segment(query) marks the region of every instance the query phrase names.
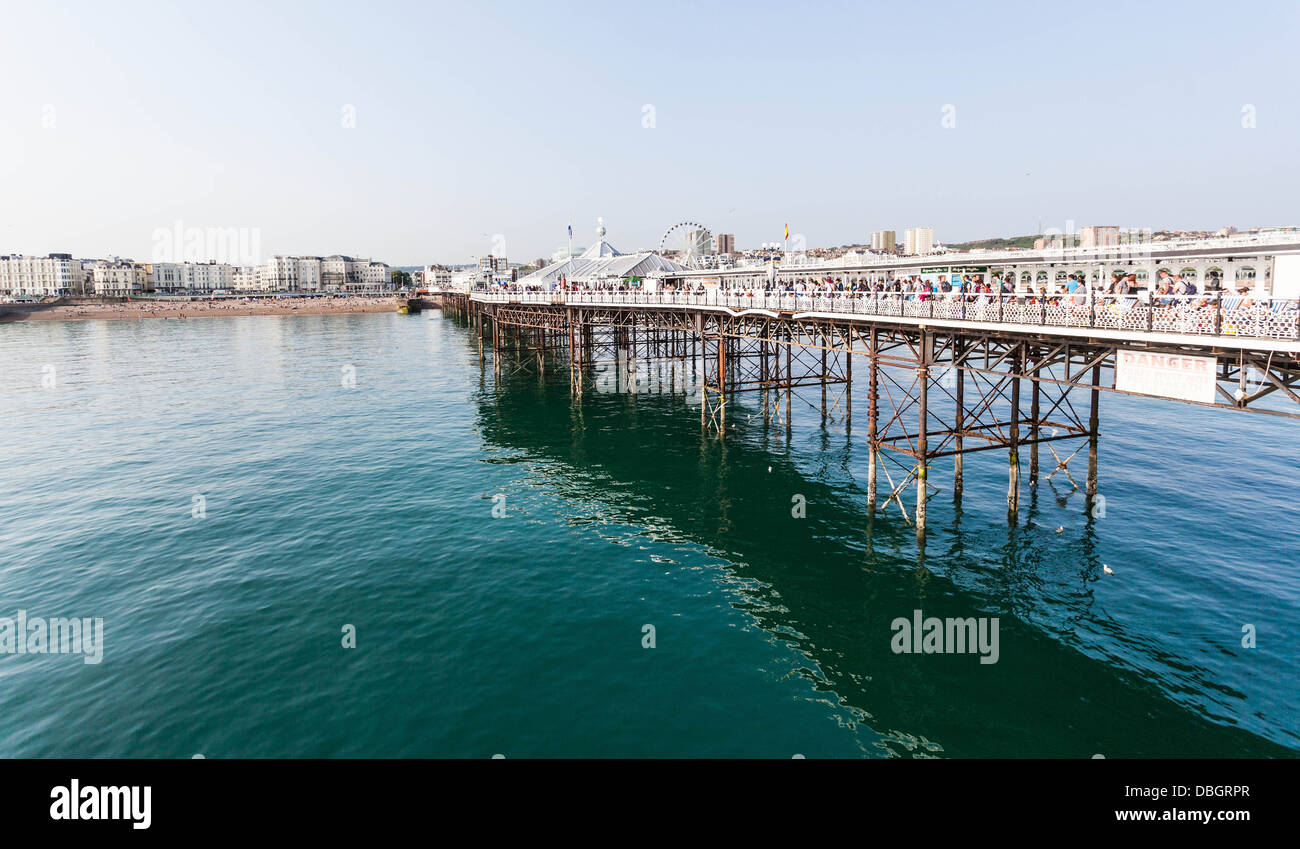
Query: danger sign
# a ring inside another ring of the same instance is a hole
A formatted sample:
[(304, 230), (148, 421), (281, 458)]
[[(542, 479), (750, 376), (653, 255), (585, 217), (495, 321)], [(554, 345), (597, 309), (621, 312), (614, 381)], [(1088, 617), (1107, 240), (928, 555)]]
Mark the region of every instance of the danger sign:
[(1206, 403), (1216, 401), (1216, 358), (1120, 349), (1118, 353), (1115, 388), (1122, 391)]

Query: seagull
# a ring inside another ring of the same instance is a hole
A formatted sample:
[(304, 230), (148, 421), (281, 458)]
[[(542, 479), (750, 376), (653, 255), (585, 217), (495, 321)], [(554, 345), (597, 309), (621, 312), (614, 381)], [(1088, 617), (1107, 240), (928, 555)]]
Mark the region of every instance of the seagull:
[(1105, 574), (1110, 575), (1114, 574), (1113, 570), (1107, 565), (1103, 563), (1103, 570)]

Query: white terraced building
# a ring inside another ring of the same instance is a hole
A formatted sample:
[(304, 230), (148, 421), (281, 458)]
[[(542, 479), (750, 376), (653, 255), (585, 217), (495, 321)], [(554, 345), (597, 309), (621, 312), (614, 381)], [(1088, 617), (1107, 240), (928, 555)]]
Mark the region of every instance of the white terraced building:
[(364, 289), (373, 289), (392, 288), (391, 268), (385, 263), (376, 261), (369, 261), (363, 270), (362, 277)]
[(126, 297), (142, 295), (150, 285), (149, 273), (146, 268), (128, 259), (115, 259), (95, 261), (91, 271), (94, 294), (104, 296)]
[(212, 262), (206, 263), (153, 263), (150, 278), (150, 289), (160, 294), (195, 293), (210, 293), (216, 291), (229, 291), (236, 288), (236, 278), (242, 269), (226, 264)]
[(86, 275), (80, 260), (75, 260), (68, 254), (51, 254), (46, 257), (28, 257), (20, 255), (0, 256), (0, 295), (15, 297), (49, 297), (84, 293), (86, 285)]
[(289, 292), (318, 292), (322, 286), (322, 259), (317, 257), (272, 256), (260, 270), (261, 286), (262, 291)]
[(239, 293), (260, 292), (266, 291), (264, 286), (262, 272), (260, 267), (236, 267), (234, 273), (232, 284), (234, 291)]
[(453, 283), (453, 272), (445, 267), (430, 265), (423, 269), (424, 286), (431, 291), (451, 291)]
[(392, 288), (391, 271), (387, 264), (367, 259), (359, 259), (342, 255), (332, 255), (321, 260), (321, 288), (326, 291), (359, 291)]

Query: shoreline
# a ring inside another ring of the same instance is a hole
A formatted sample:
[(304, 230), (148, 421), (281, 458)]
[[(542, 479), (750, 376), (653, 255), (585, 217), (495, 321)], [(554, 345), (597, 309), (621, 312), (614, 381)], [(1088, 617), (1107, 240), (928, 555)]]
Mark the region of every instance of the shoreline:
[(140, 301), (106, 304), (22, 305), (0, 305), (0, 324), (28, 321), (69, 321), (103, 319), (131, 319), (170, 318), (181, 319), (211, 317), (285, 315), (315, 315), (396, 312), (399, 300), (391, 296), (381, 297), (356, 297), (295, 301), (276, 300), (246, 302), (232, 301), (190, 301), (184, 302)]

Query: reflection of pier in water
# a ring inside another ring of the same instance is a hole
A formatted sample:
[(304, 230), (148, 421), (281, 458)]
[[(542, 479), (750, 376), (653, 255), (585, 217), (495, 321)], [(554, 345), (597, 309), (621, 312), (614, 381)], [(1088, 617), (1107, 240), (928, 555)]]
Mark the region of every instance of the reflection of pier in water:
[[(950, 523), (931, 525), (928, 552), (942, 574), (927, 568), (927, 546), (897, 514), (861, 515), (863, 492), (850, 467), (851, 442), (824, 430), (825, 466), (810, 474), (789, 456), (786, 422), (764, 421), (760, 408), (733, 408), (754, 423), (723, 440), (699, 429), (689, 398), (698, 397), (702, 376), (690, 363), (608, 361), (589, 367), (585, 393), (564, 399), (561, 370), (536, 363), (536, 352), (503, 348), (495, 366), (484, 362), (478, 420), (486, 442), (548, 463), (542, 486), (577, 504), (600, 504), (630, 526), (650, 526), (656, 539), (704, 547), (724, 558), (732, 602), (772, 637), (808, 659), (801, 673), (863, 725), (881, 735), (878, 746), (892, 754), (1113, 756), (1191, 753), (1226, 756), (1287, 754), (1287, 750), (1251, 733), (1203, 720), (1201, 705), (1180, 705), (1160, 689), (1192, 690), (1185, 679), (1151, 683), (1068, 645), (1079, 622), (1114, 632), (1147, 670), (1159, 668), (1172, 679), (1203, 673), (1094, 613), (1091, 587), (1101, 571), (1092, 521), (1046, 542), (1033, 524), (1038, 490), (1031, 490), (1025, 525), (963, 527), (959, 508)], [(891, 653), (889, 622), (919, 608), (928, 616), (1000, 616), (1003, 650), (998, 664), (980, 666), (976, 655), (914, 657)], [(812, 507), (801, 521), (790, 518), (791, 494), (800, 493)], [(1064, 486), (1055, 497), (1073, 497)]]

